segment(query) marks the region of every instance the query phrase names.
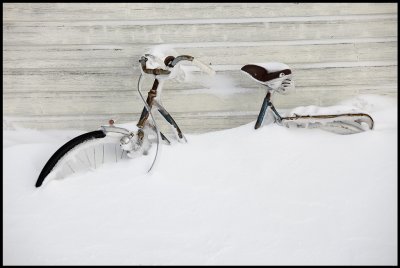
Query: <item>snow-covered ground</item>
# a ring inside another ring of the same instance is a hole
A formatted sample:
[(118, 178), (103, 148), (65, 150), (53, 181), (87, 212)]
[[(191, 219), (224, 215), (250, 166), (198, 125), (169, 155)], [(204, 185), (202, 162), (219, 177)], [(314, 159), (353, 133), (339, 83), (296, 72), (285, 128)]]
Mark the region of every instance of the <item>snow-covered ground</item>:
[(3, 123), (3, 257), (5, 265), (25, 264), (30, 265), (64, 265), (68, 264), (105, 265), (161, 265), (296, 264), (310, 264), (397, 265), (397, 99), (377, 96), (361, 96), (344, 103), (367, 111), (375, 120), (375, 130), (353, 135), (338, 135), (320, 130), (290, 129), (271, 124), (254, 131), (254, 122), (232, 129), (198, 135), (187, 135), (188, 143), (163, 146), (156, 169), (149, 175), (132, 160), (110, 165), (62, 180), (51, 181), (40, 188), (33, 187), (42, 167), (53, 152), (64, 143), (83, 131), (44, 131), (21, 129), (12, 130)]

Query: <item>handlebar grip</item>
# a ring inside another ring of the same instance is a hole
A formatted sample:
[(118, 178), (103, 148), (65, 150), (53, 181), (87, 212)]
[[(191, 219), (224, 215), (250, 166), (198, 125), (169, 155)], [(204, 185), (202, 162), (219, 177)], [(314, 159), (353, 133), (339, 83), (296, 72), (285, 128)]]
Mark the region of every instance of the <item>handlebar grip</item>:
[(187, 55), (179, 55), (181, 56), (177, 56), (170, 64), (172, 68), (173, 67), (179, 62), (183, 60), (192, 61), (193, 61), (194, 57)]
[(192, 63), (194, 64), (203, 71), (210, 75), (215, 75), (216, 73), (214, 69), (213, 69), (208, 65), (207, 65), (200, 61), (196, 59), (193, 59)]
[(173, 67), (179, 62), (183, 60), (185, 60), (190, 61), (200, 69), (206, 73), (210, 75), (215, 75), (215, 71), (209, 66), (196, 59), (192, 56), (188, 55), (181, 55), (179, 56), (178, 56), (169, 64)]

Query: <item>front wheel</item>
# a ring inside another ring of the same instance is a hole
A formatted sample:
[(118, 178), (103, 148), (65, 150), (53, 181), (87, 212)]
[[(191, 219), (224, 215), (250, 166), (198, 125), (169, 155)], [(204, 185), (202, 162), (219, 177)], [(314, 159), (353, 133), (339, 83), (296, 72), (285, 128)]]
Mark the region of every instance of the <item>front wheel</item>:
[(46, 179), (46, 181), (56, 177), (64, 177), (69, 174), (88, 169), (96, 168), (106, 161), (106, 159), (117, 162), (124, 158), (127, 158), (126, 153), (119, 147), (119, 142), (124, 133), (111, 133), (101, 130), (97, 130), (83, 134), (74, 138), (63, 145), (52, 155), (43, 168), (36, 182), (35, 186), (40, 187)]

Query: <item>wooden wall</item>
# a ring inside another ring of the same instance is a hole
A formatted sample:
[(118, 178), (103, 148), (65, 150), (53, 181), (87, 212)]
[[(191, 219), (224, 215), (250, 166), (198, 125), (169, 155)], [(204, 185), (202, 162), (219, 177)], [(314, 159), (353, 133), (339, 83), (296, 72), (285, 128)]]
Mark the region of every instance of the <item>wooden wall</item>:
[(274, 97), (277, 109), (290, 108), (302, 105), (330, 105), (362, 93), (397, 96), (397, 3), (224, 3), (164, 3), (160, 4), (148, 3), (5, 3), (3, 9), (3, 128), (5, 119), (21, 126), (33, 128), (56, 128), (93, 129), (113, 118), (121, 123), (136, 121), (143, 106), (136, 92), (136, 84), (139, 73), (138, 60), (145, 50), (154, 45), (165, 44), (173, 47), (181, 54), (190, 54), (204, 62), (211, 63), (219, 76), (231, 79), (233, 90), (228, 94), (216, 94), (202, 82), (207, 78), (199, 74), (198, 82), (177, 84), (168, 82), (164, 85), (163, 104), (186, 133), (198, 133), (234, 127), (255, 120), (265, 93), (251, 79), (243, 78), (239, 71), (242, 65), (253, 62), (281, 61), (291, 66), (294, 73), (297, 90), (290, 95)]

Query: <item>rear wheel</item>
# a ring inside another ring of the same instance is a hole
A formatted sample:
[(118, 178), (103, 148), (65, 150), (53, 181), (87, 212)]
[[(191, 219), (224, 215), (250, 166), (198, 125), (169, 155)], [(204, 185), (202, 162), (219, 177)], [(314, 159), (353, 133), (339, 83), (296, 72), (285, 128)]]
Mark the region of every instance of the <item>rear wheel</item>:
[(353, 134), (362, 132), (368, 130), (372, 130), (374, 126), (374, 122), (371, 116), (367, 114), (361, 113), (350, 113), (346, 114), (319, 115), (298, 115), (287, 117), (283, 117), (282, 120), (283, 125), (290, 127), (315, 128), (319, 128), (327, 131), (332, 132), (339, 134)]
[(119, 141), (124, 134), (120, 133), (108, 132), (106, 133), (101, 130), (97, 130), (80, 135), (69, 141), (62, 146), (52, 155), (43, 168), (39, 176), (35, 185), (36, 187), (40, 187), (46, 179), (46, 181), (55, 178), (62, 178), (75, 173), (81, 172), (86, 170), (95, 169), (107, 162), (117, 162), (127, 158), (126, 152), (121, 149), (119, 145)]

